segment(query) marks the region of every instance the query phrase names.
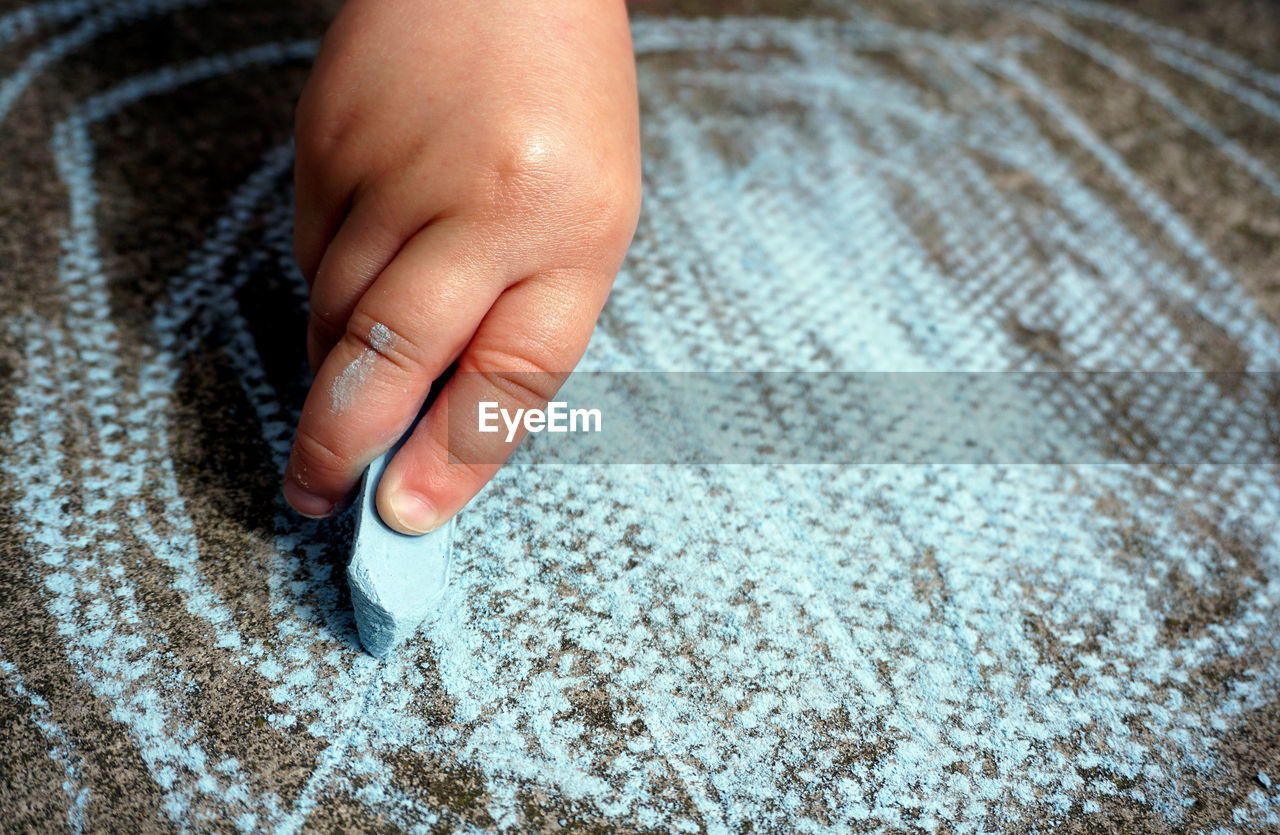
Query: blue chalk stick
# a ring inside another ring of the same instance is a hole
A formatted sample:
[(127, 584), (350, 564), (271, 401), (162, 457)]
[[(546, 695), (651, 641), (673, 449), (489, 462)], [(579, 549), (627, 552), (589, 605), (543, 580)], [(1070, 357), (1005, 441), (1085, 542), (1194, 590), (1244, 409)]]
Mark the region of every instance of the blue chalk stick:
[(412, 635), (437, 603), (447, 585), (454, 525), (453, 519), (435, 531), (419, 536), (409, 536), (396, 532), (383, 522), (376, 507), (377, 486), (392, 455), (393, 449), (375, 461), (365, 473), (358, 498), (355, 542), (347, 573), (360, 639), (367, 652), (381, 658)]

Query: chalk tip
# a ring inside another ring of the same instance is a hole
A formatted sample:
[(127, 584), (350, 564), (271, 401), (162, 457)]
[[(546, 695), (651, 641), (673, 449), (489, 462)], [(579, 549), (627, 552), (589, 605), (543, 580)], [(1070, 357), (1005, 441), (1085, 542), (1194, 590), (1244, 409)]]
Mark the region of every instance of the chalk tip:
[(452, 519), (435, 531), (416, 536), (399, 533), (382, 520), (375, 502), (376, 488), (390, 454), (374, 462), (365, 477), (358, 500), (358, 514), (352, 558), (346, 571), (360, 639), (368, 654), (382, 658), (415, 633), (420, 625), (438, 605), (439, 599), (447, 585), (454, 524)]

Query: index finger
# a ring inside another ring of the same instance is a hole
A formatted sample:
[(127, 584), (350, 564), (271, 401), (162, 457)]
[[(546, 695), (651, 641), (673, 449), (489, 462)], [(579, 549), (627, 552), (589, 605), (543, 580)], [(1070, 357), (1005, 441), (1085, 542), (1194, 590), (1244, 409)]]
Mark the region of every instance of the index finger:
[(303, 515), (324, 516), (334, 511), (350, 494), (367, 464), (391, 447), (413, 422), (432, 384), (467, 343), (500, 288), (501, 275), (476, 258), (469, 234), (429, 227), (413, 238), (363, 295), (348, 320), (345, 333), (325, 359), (306, 399), (284, 479), (285, 499)]

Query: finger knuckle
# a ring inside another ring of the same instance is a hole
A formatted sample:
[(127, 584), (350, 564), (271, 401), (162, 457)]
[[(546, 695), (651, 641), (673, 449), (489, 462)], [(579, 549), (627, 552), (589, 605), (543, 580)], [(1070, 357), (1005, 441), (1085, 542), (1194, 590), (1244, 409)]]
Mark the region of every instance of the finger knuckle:
[(582, 250), (585, 255), (605, 251), (612, 253), (626, 249), (634, 232), (639, 208), (639, 179), (624, 166), (613, 165), (572, 139), (566, 139), (553, 132), (535, 132), (508, 143), (495, 155), (490, 172), (491, 188), (480, 193), (488, 195), (486, 210), (501, 222), (528, 230), (531, 225), (569, 252)]
[(519, 129), (500, 132), (500, 138), (490, 156), (490, 173), (494, 186), (494, 193), (497, 198), (516, 202), (559, 192), (572, 169), (573, 150), (569, 144), (555, 132), (537, 129)]
[(344, 477), (350, 468), (352, 461), (351, 456), (343, 452), (324, 439), (309, 426), (299, 426), (294, 445), (295, 469), (298, 473), (311, 477), (319, 476), (328, 478)]
[(459, 371), (474, 373), (482, 377), (491, 387), (521, 406), (537, 407), (551, 399), (559, 389), (568, 373), (552, 369), (549, 360), (532, 356), (529, 351), (522, 354), (495, 348), (473, 347), (464, 363), (460, 363)]
[(318, 340), (327, 345), (331, 346), (340, 340), (344, 333), (343, 327), (335, 323), (333, 317), (318, 309), (313, 307), (309, 322), (315, 336)]
[(606, 175), (605, 166), (596, 163), (585, 143), (560, 129), (538, 125), (497, 131), (497, 138), (489, 153), (488, 169), (493, 185), (492, 193), (498, 198), (518, 205), (534, 199), (540, 205), (558, 199), (564, 202), (577, 201), (590, 192), (602, 175)]
[(342, 158), (346, 149), (354, 145), (350, 138), (361, 122), (360, 114), (354, 106), (338, 104), (308, 87), (299, 98), (294, 110), (294, 123), (297, 151), (300, 160), (321, 165)]
[(342, 339), (356, 356), (371, 356), (412, 376), (418, 376), (424, 369), (421, 350), (403, 329), (389, 325), (381, 318), (375, 316), (359, 306), (348, 320)]

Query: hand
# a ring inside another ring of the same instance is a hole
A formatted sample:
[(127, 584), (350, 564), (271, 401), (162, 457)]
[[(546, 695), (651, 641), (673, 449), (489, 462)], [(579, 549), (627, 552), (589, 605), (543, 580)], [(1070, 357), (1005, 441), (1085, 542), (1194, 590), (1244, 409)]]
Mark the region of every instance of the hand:
[(457, 373), (388, 467), (376, 498), (384, 522), (403, 533), (427, 533), (456, 514), (498, 470), (508, 448), (504, 434), (476, 435), (466, 443), (480, 445), (450, 461), (446, 416), (450, 402), (475, 410), (479, 401), (498, 401), (504, 409), (541, 408), (580, 359), (634, 231), (640, 201), (640, 161), (634, 65), (625, 8), (621, 0), (490, 0), (481, 4), (433, 0), (347, 0), (327, 34), (296, 111), (296, 256), (312, 290), (307, 352), (316, 377), (303, 410), (283, 486), (287, 501), (304, 515), (327, 516), (343, 504), (366, 466), (395, 443), (414, 420), (433, 381), (457, 360)]

